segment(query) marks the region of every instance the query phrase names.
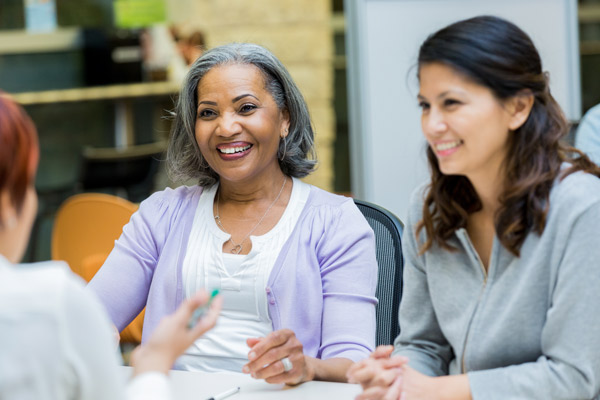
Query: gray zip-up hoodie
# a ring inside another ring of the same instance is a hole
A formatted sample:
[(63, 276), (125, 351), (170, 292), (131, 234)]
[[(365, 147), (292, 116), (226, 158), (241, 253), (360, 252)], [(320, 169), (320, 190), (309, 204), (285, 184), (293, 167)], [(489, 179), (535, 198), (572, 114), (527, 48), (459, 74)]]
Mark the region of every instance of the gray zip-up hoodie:
[(520, 257), (514, 257), (495, 237), (488, 269), (486, 273), (465, 229), (459, 229), (449, 242), (459, 250), (450, 252), (434, 246), (423, 255), (417, 255), (426, 236), (422, 230), (418, 241), (415, 235), (415, 226), (422, 216), (423, 186), (413, 194), (403, 240), (403, 249), (405, 260), (403, 297), (400, 308), (401, 335), (396, 339), (394, 354), (408, 356), (411, 367), (430, 376), (467, 373), (473, 399), (589, 399), (599, 395), (600, 387), (600, 179), (588, 174), (578, 172), (556, 182), (551, 192), (546, 228), (541, 236), (530, 233), (523, 244)]

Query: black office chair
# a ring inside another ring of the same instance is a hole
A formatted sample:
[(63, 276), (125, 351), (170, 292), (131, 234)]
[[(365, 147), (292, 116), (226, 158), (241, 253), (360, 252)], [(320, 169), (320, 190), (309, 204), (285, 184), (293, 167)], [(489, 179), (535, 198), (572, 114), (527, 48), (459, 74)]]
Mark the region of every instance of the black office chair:
[(401, 241), (403, 225), (399, 218), (389, 211), (377, 205), (360, 200), (354, 199), (355, 203), (375, 233), (376, 247), (376, 256), (378, 264), (378, 283), (376, 293), (379, 302), (376, 308), (376, 345), (383, 345), (392, 344), (400, 331), (398, 319), (398, 313), (402, 292), (403, 259)]
[(97, 148), (87, 147), (83, 149), (82, 158), (81, 176), (79, 182), (81, 189), (85, 191), (102, 189), (112, 194), (117, 194), (116, 189), (125, 190), (127, 199), (133, 202), (140, 202), (150, 195), (154, 188), (154, 178), (159, 168), (160, 161), (166, 148), (166, 143), (162, 142), (131, 146), (123, 148)]

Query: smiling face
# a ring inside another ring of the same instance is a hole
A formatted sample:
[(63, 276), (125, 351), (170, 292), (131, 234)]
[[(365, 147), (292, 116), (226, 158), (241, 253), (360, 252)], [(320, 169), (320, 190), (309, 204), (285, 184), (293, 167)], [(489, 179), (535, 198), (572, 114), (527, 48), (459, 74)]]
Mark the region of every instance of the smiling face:
[(448, 175), (465, 175), (471, 180), (478, 177), (485, 179), (498, 179), (503, 160), (507, 153), (508, 134), (515, 122), (508, 108), (494, 96), (491, 90), (468, 79), (449, 66), (439, 63), (430, 63), (421, 67), (419, 72), (420, 82), (420, 92), (418, 98), (422, 111), (422, 130), (429, 145), (436, 155), (441, 173)]
[(221, 181), (242, 182), (247, 183), (253, 180), (257, 181), (274, 173), (281, 173), (277, 157), (279, 142), (282, 136), (287, 134), (289, 127), (289, 119), (286, 112), (280, 110), (271, 95), (266, 89), (264, 79), (259, 69), (253, 65), (239, 64), (228, 64), (211, 69), (200, 81), (198, 87), (198, 106), (195, 133), (196, 140), (203, 156), (210, 166), (220, 177)]

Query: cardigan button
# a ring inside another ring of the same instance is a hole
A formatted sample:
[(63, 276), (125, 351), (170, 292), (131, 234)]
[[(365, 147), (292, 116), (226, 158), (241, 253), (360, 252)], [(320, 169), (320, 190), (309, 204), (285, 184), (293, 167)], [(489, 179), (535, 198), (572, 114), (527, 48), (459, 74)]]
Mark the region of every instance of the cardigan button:
[(271, 288), (270, 287), (266, 287), (266, 289), (265, 289), (267, 294), (270, 294), (271, 292)]
[(269, 301), (270, 304), (273, 305), (275, 304), (275, 301), (272, 297)]

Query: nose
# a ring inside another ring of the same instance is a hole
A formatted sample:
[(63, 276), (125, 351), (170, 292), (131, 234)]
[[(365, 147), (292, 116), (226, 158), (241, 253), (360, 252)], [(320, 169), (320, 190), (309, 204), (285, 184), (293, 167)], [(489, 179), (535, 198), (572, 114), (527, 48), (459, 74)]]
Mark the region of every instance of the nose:
[(432, 107), (428, 112), (422, 115), (422, 129), (425, 135), (429, 135), (436, 136), (441, 134), (445, 132), (448, 128), (447, 124), (444, 117), (443, 113), (437, 110)]
[(234, 136), (242, 132), (242, 127), (235, 113), (229, 113), (224, 113), (220, 118), (219, 123), (217, 129), (217, 134), (224, 137), (229, 137)]

